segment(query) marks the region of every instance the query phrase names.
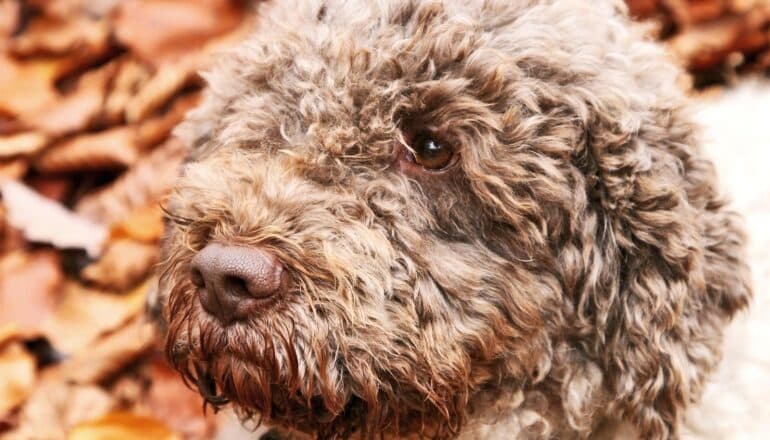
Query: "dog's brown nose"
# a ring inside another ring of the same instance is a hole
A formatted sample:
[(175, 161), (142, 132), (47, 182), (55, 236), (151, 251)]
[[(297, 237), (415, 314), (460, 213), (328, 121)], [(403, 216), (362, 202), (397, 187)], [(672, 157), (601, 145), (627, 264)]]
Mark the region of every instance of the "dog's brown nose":
[(198, 288), (198, 294), (203, 308), (226, 324), (243, 319), (251, 315), (271, 297), (283, 293), (287, 284), (287, 275), (282, 264), (272, 253), (259, 248), (240, 246), (229, 246), (212, 242), (200, 251), (192, 260), (192, 281)]

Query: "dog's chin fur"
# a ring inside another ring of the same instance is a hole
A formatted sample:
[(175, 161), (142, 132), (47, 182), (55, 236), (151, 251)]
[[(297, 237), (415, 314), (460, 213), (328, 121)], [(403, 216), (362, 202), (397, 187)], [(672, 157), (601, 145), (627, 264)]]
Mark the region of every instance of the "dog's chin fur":
[[(751, 299), (743, 233), (718, 192), (713, 166), (703, 155), (677, 80), (678, 71), (630, 23), (621, 0), (467, 0), (284, 1), (261, 7), (259, 30), (205, 75), (209, 84), (204, 102), (176, 132), (191, 148), (188, 162), (166, 207), (168, 220), (159, 285), (167, 327), (166, 352), (177, 369), (215, 407), (231, 403), (243, 417), (318, 437), (381, 436), (565, 438), (585, 437), (621, 421), (648, 438), (676, 438), (686, 408), (698, 400), (707, 377), (720, 358), (723, 326)], [(203, 310), (190, 280), (190, 262), (199, 250), (211, 242), (261, 247), (282, 262), (290, 279), (288, 292), (248, 318), (226, 328)], [(432, 173), (402, 160), (412, 132), (428, 132), (457, 151), (450, 169)]]

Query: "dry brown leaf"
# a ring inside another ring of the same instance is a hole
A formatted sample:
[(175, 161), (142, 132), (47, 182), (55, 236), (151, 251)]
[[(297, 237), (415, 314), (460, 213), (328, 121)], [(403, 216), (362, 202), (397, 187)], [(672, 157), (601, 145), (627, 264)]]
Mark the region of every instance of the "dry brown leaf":
[(27, 115), (25, 123), (29, 126), (36, 128), (52, 136), (59, 136), (88, 128), (101, 114), (105, 102), (108, 84), (116, 72), (118, 67), (116, 63), (110, 63), (100, 68), (86, 73), (79, 79), (76, 89), (64, 96), (53, 106), (45, 109), (33, 115)]
[(133, 123), (141, 121), (157, 110), (170, 100), (173, 96), (197, 77), (198, 63), (197, 57), (189, 57), (181, 62), (161, 66), (139, 91), (139, 92), (128, 101), (125, 108), (125, 114), (126, 120)]
[(164, 229), (162, 209), (158, 203), (151, 204), (137, 209), (129, 214), (127, 218), (112, 226), (110, 233), (110, 238), (115, 239), (128, 238), (142, 242), (156, 244), (163, 234)]
[(122, 0), (26, 0), (27, 3), (37, 10), (50, 17), (65, 18), (69, 18), (84, 15), (92, 17), (105, 17)]
[(176, 99), (171, 105), (170, 109), (161, 115), (147, 120), (140, 124), (137, 133), (137, 143), (140, 148), (146, 149), (154, 146), (162, 142), (168, 138), (173, 128), (180, 123), (187, 112), (200, 102), (200, 93), (191, 93)]
[(66, 282), (60, 304), (51, 318), (41, 325), (42, 331), (52, 344), (58, 350), (64, 353), (76, 354), (87, 349), (101, 335), (109, 331), (116, 329), (135, 316), (142, 310), (150, 280), (125, 294), (118, 295), (87, 288), (74, 282)]
[(669, 42), (670, 49), (693, 70), (700, 71), (715, 68), (725, 61), (731, 53), (750, 53), (758, 51), (770, 44), (770, 34), (764, 29), (770, 21), (770, 6), (769, 8), (754, 10), (747, 14), (726, 16), (716, 20), (692, 26), (686, 31), (673, 37)]
[(95, 342), (88, 349), (69, 359), (61, 365), (62, 373), (65, 379), (72, 382), (82, 384), (93, 384), (101, 382), (133, 362), (152, 348), (155, 335), (154, 328), (141, 317), (136, 317), (125, 326)]
[(40, 109), (53, 104), (59, 99), (53, 83), (63, 70), (65, 61), (58, 60), (30, 61), (21, 62), (13, 60), (0, 54), (0, 105), (0, 111), (14, 115), (32, 115)]
[(110, 47), (87, 47), (75, 53), (64, 57), (33, 59), (20, 61), (12, 59), (0, 52), (0, 98), (0, 114), (8, 114), (16, 116), (23, 116), (28, 120), (33, 119), (36, 113), (56, 103), (60, 97), (54, 85), (55, 81), (75, 71), (105, 55)]
[(770, 2), (767, 0), (729, 0), (729, 4), (730, 10), (736, 13), (740, 13), (747, 12), (752, 9), (767, 6)]
[(683, 28), (702, 22), (717, 18), (727, 12), (729, 6), (725, 0), (699, 0), (695, 1), (685, 0), (658, 0), (658, 6), (665, 14), (669, 16), (678, 27)]
[(0, 0), (0, 39), (5, 38), (14, 33), (18, 27), (20, 22), (21, 5), (18, 0)]
[(207, 67), (212, 60), (212, 54), (232, 45), (244, 38), (252, 28), (252, 20), (245, 20), (243, 24), (228, 34), (212, 39), (203, 47), (184, 57), (172, 64), (164, 64), (160, 66), (153, 77), (144, 85), (136, 96), (129, 101), (126, 108), (126, 119), (130, 122), (139, 122), (159, 109), (184, 87), (196, 83), (201, 83), (197, 72)]
[(106, 100), (104, 111), (104, 117), (107, 122), (115, 124), (125, 122), (125, 117), (124, 113), (128, 103), (141, 87), (150, 77), (150, 70), (145, 64), (131, 58), (122, 60), (120, 64), (119, 70), (113, 82), (111, 91)]
[(70, 178), (63, 176), (55, 176), (37, 175), (29, 178), (28, 183), (31, 188), (41, 195), (49, 199), (61, 202), (65, 199), (72, 187), (72, 182)]
[[(0, 253), (5, 254), (13, 252), (19, 249), (23, 249), (26, 245), (26, 241), (24, 240), (22, 232), (10, 225), (7, 220), (7, 212), (4, 206), (0, 203)], [(0, 174), (0, 178), (2, 178), (2, 174)]]
[(108, 224), (113, 224), (123, 220), (135, 210), (161, 199), (170, 189), (178, 176), (180, 166), (187, 151), (186, 147), (176, 138), (171, 139), (142, 158), (111, 185), (93, 194), (82, 198), (75, 207), (77, 213), (93, 220)]
[(739, 17), (733, 16), (692, 28), (686, 32), (680, 34), (669, 40), (669, 46), (676, 55), (690, 65), (699, 64), (705, 67), (710, 67), (721, 60), (724, 52), (740, 31), (741, 21)]
[(0, 137), (0, 159), (4, 159), (16, 156), (25, 156), (35, 154), (48, 144), (49, 140), (46, 135), (36, 132), (27, 132), (13, 135)]
[(8, 412), (24, 402), (32, 390), (36, 380), (36, 362), (33, 356), (24, 349), (21, 343), (11, 343), (0, 350), (0, 417), (5, 416)]
[(4, 347), (9, 341), (16, 339), (20, 336), (21, 330), (16, 323), (10, 323), (0, 324), (0, 347)]
[(165, 359), (156, 356), (150, 363), (151, 387), (149, 393), (147, 405), (150, 413), (168, 424), (173, 430), (182, 434), (187, 438), (211, 438), (216, 424), (216, 419), (211, 412), (204, 414), (203, 409), (203, 401), (199, 393), (190, 389), (181, 379), (178, 373), (169, 366)]
[(25, 0), (28, 4), (36, 9), (41, 11), (44, 15), (52, 17), (65, 18), (79, 15), (82, 8), (82, 0)]
[(66, 382), (57, 376), (58, 371), (54, 370), (49, 372), (38, 385), (23, 406), (19, 415), (19, 427), (13, 431), (2, 436), (3, 440), (64, 440), (68, 431), (76, 424), (102, 416), (115, 408), (116, 404), (115, 400), (99, 387), (78, 385)]
[(75, 56), (81, 56), (95, 52), (102, 53), (107, 52), (109, 31), (106, 21), (102, 20), (94, 20), (83, 16), (65, 19), (46, 17), (39, 18), (32, 20), (23, 33), (11, 39), (8, 45), (8, 50), (17, 57), (41, 56), (54, 56), (65, 55), (72, 56), (73, 52), (80, 52)]
[(102, 256), (98, 261), (87, 266), (80, 272), (81, 278), (99, 287), (115, 291), (123, 291), (134, 286), (146, 277), (158, 259), (158, 246), (147, 244), (128, 239), (121, 239), (110, 243)]
[(27, 160), (23, 158), (17, 158), (19, 159), (6, 160), (0, 161), (0, 181), (9, 179), (12, 180), (17, 180), (22, 178), (26, 173), (29, 168), (29, 164)]
[(128, 167), (136, 161), (138, 155), (135, 140), (135, 130), (127, 125), (92, 134), (86, 134), (62, 141), (52, 146), (39, 156), (34, 166), (42, 173), (57, 173), (90, 170), (117, 169)]
[(3, 110), (3, 106), (4, 105), (0, 104), (0, 135), (9, 135), (24, 131), (26, 127), (24, 127), (21, 121), (17, 120), (15, 116)]
[(113, 412), (101, 418), (80, 424), (74, 427), (67, 436), (67, 440), (134, 440), (138, 439), (159, 440), (181, 440), (181, 438), (160, 421), (152, 417), (146, 416), (141, 416), (125, 412)]
[(116, 10), (114, 26), (117, 39), (143, 61), (157, 66), (180, 59), (184, 55), (195, 51), (213, 37), (227, 33), (238, 26), (244, 15), (242, 2), (231, 0), (212, 0), (192, 2), (187, 0), (125, 0)]
[(51, 251), (39, 251), (32, 254), (17, 252), (6, 255), (0, 262), (0, 326), (13, 324), (17, 332), (28, 335), (37, 334), (40, 330), (40, 323), (52, 316), (59, 300), (60, 288), (64, 280), (60, 265), (60, 259), (58, 253)]
[(658, 10), (658, 0), (626, 0), (626, 3), (629, 9), (629, 12), (632, 17), (639, 18), (646, 18), (651, 16), (655, 14)]
[(71, 248), (85, 249), (92, 256), (98, 255), (107, 236), (106, 228), (81, 217), (65, 208), (61, 205), (38, 194), (23, 184), (13, 181), (0, 182), (0, 190), (7, 213), (8, 222), (24, 232), (26, 238), (31, 241), (50, 243), (62, 249)]

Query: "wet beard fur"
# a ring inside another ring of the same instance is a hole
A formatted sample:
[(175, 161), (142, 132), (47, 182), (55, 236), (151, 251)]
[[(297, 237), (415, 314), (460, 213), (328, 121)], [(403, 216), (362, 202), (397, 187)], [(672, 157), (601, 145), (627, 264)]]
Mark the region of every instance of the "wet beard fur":
[(345, 438), (355, 435), (365, 438), (380, 437), (386, 432), (396, 436), (415, 432), (427, 438), (444, 438), (457, 433), (463, 424), (469, 395), (468, 388), (439, 390), (418, 382), (416, 376), (410, 384), (399, 384), (371, 376), (362, 371), (347, 371), (332, 338), (312, 338), (325, 344), (307, 342), (307, 327), (283, 314), (280, 320), (271, 320), (269, 325), (259, 326), (246, 322), (225, 329), (190, 300), (195, 297), (186, 292), (170, 295), (168, 332), (166, 339), (167, 356), (189, 386), (197, 388), (207, 404), (217, 410), (232, 403), (243, 424), (279, 426), (312, 434), (320, 438)]

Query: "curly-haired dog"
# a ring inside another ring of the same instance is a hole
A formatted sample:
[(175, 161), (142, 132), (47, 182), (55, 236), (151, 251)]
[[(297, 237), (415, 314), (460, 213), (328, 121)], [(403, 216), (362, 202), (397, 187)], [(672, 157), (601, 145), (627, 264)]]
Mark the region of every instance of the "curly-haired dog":
[(177, 131), (191, 147), (190, 159), (167, 206), (169, 223), (159, 290), (166, 303), (167, 353), (174, 364), (214, 406), (232, 402), (244, 419), (255, 418), (290, 431), (320, 437), (408, 437), (523, 438), (587, 436), (618, 420), (631, 425), (645, 438), (676, 438), (684, 409), (698, 398), (705, 380), (719, 359), (722, 328), (751, 298), (741, 232), (717, 191), (712, 164), (704, 158), (676, 81), (678, 71), (630, 25), (620, 1), (562, 0), (380, 0), (281, 1), (261, 9), (260, 32), (223, 58), (208, 76), (207, 98)]

